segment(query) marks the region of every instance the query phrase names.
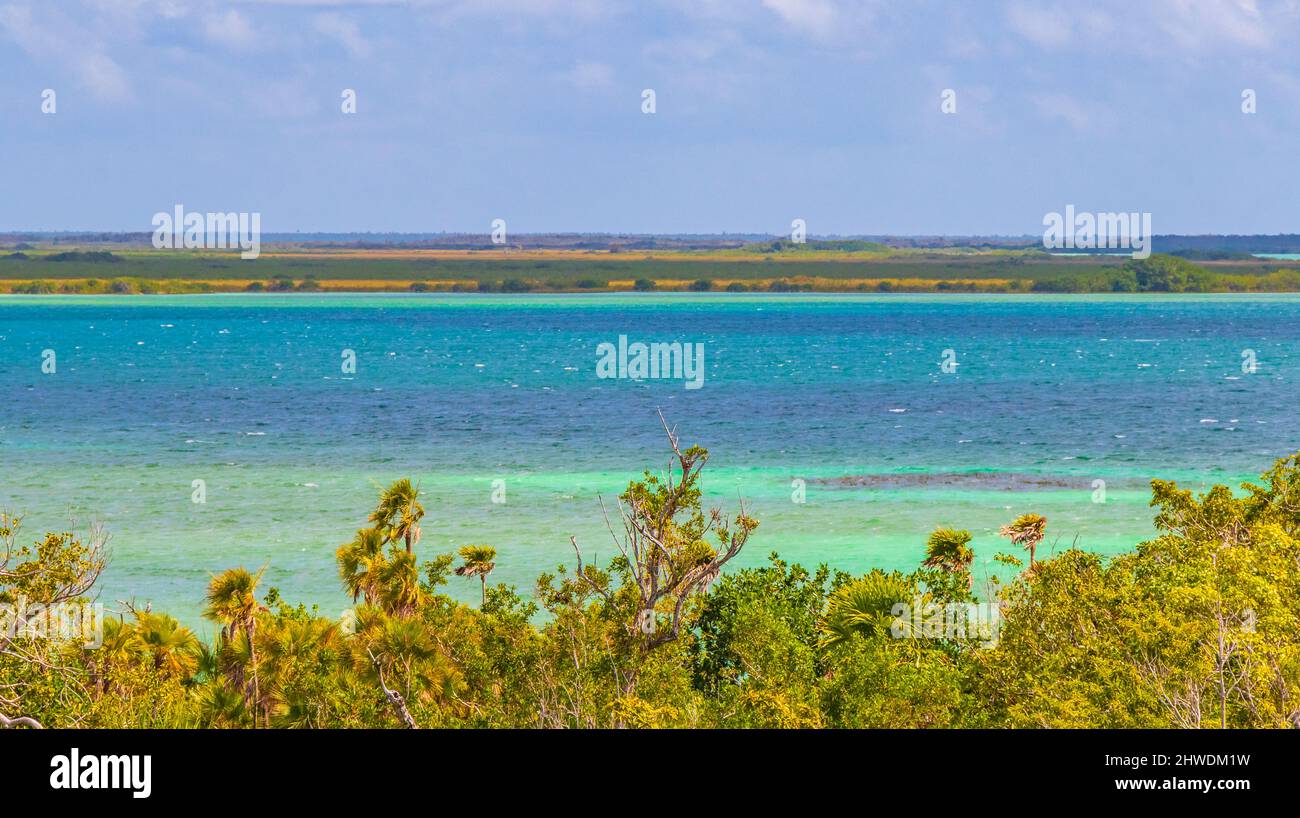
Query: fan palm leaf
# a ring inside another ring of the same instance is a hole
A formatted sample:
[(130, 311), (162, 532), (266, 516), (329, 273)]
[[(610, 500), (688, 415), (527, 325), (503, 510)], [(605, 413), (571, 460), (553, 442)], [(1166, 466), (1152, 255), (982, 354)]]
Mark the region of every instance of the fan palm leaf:
[(826, 613), (820, 625), (822, 647), (833, 647), (848, 641), (856, 634), (872, 637), (887, 633), (894, 619), (893, 609), (895, 605), (911, 600), (914, 589), (904, 577), (896, 572), (887, 574), (879, 570), (874, 571), (841, 587), (831, 595)]
[(969, 545), (973, 535), (968, 531), (941, 527), (935, 529), (928, 538), (926, 548), (926, 556), (922, 564), (926, 567), (938, 569), (953, 574), (969, 572), (975, 554)]
[(191, 630), (183, 626), (175, 619), (165, 614), (149, 612), (137, 612), (136, 630), (144, 648), (152, 658), (155, 669), (175, 678), (189, 679), (197, 669), (200, 652), (200, 642)]
[(340, 547), (336, 552), (340, 578), (354, 602), (363, 597), (367, 604), (373, 604), (379, 584), (378, 573), (386, 561), (383, 551), (385, 540), (384, 533), (377, 528), (365, 528), (359, 530), (352, 541)]
[(381, 493), (379, 504), (368, 519), (384, 534), (387, 541), (403, 540), (408, 554), (419, 540), (421, 534), (420, 521), (426, 512), (418, 500), (419, 492), (409, 479), (404, 478), (395, 482)]
[(1037, 546), (1042, 540), (1045, 534), (1046, 518), (1037, 514), (1023, 514), (999, 530), (999, 535), (1008, 538), (1015, 545), (1022, 546), (1028, 550), (1031, 571), (1035, 563), (1035, 551)]
[(463, 577), (479, 577), (481, 584), (482, 599), (485, 603), (486, 595), (485, 584), (487, 575), (494, 569), (495, 565), (496, 552), (494, 548), (484, 545), (467, 545), (458, 550), (463, 562), (455, 571), (456, 574)]

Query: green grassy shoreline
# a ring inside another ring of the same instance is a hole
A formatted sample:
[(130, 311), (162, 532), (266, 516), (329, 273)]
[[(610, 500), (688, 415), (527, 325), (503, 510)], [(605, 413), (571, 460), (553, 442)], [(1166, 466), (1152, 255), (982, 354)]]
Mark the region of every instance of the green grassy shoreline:
[(258, 259), (244, 261), (233, 252), (31, 248), (0, 253), (0, 292), (38, 294), (131, 294), (265, 291), (414, 292), (615, 292), (619, 291), (1084, 293), (1121, 292), (1300, 292), (1300, 261), (1249, 258), (1194, 262), (1173, 256), (1155, 255), (1142, 262), (1119, 256), (1053, 256), (1040, 251), (972, 250), (804, 251), (757, 254), (726, 251), (630, 253), (549, 251), (308, 251), (296, 246), (268, 246)]

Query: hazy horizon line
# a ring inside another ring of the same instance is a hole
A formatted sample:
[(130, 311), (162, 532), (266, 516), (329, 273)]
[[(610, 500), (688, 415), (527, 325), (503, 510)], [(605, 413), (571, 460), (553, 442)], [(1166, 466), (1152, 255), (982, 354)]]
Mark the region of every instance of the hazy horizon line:
[[(680, 232), (658, 232), (561, 230), (557, 231), (512, 231), (510, 238), (545, 237), (600, 237), (623, 238), (712, 238), (774, 240), (788, 239), (789, 235), (761, 231), (743, 232), (724, 231)], [(914, 239), (967, 239), (1042, 240), (1042, 231), (1026, 233), (853, 233), (807, 234), (807, 241)], [(262, 236), (326, 236), (475, 237), (490, 236), (492, 231), (448, 230), (413, 231), (399, 230), (332, 230), (298, 229), (293, 230), (263, 231)], [(0, 237), (37, 236), (75, 237), (82, 236), (150, 237), (155, 231), (151, 229), (125, 230), (86, 228), (42, 229), (13, 229), (0, 227)], [(1240, 232), (1176, 232), (1154, 233), (1152, 237), (1185, 238), (1247, 238), (1300, 237), (1300, 228), (1293, 232), (1244, 233)]]

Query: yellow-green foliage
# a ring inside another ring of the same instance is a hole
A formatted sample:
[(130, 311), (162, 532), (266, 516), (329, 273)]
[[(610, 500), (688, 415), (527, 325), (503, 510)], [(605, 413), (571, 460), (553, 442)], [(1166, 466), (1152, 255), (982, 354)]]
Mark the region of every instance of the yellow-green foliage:
[[(898, 614), (899, 606), (973, 603), (966, 533), (943, 528), (930, 538), (928, 564), (908, 574), (876, 572), (856, 577), (782, 563), (716, 575), (680, 599), (684, 619), (674, 633), (670, 596), (644, 619), (632, 556), (540, 577), (533, 603), (505, 585), (485, 584), (478, 607), (458, 603), (440, 589), (454, 572), (482, 579), (498, 557), (485, 546), (465, 550), (459, 569), (452, 554), (416, 562), (422, 507), (410, 482), (393, 484), (356, 539), (339, 549), (340, 577), (357, 602), (354, 613), (334, 621), (258, 587), (261, 574), (236, 569), (212, 576), (206, 613), (221, 629), (210, 645), (167, 614), (136, 607), (108, 616), (101, 646), (0, 634), (0, 714), (31, 717), (50, 727), (594, 727), (1292, 727), (1300, 725), (1300, 467), (1299, 455), (1279, 461), (1259, 482), (1235, 493), (1222, 485), (1199, 497), (1161, 480), (1152, 483), (1157, 537), (1112, 560), (1076, 547), (1003, 578), (996, 600), (1003, 622), (994, 646), (966, 633), (926, 633)], [(103, 561), (95, 539), (54, 532), (22, 547), (17, 518), (0, 515), (0, 603), (84, 601)], [(664, 519), (656, 535), (666, 546), (660, 576), (696, 576), (734, 541), (705, 537), (724, 517), (702, 509), (694, 470), (685, 482), (634, 481), (624, 496)], [(1019, 546), (1038, 541), (1047, 521), (1022, 516), (1006, 532)], [(729, 538), (758, 525), (742, 511)], [(703, 464), (704, 450), (688, 449), (692, 463)], [(918, 534), (918, 560), (928, 543)]]

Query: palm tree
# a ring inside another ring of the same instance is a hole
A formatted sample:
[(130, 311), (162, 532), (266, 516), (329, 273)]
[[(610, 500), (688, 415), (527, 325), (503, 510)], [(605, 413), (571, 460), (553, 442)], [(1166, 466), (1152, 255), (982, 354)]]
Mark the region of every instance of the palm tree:
[(301, 689), (295, 682), (313, 674), (326, 651), (342, 652), (345, 646), (342, 640), (338, 623), (318, 616), (305, 619), (271, 619), (262, 623), (258, 631), (260, 672), (266, 689), (264, 693), (265, 708), (270, 714), (270, 724), (275, 727), (316, 727), (323, 707), (315, 695)]
[(200, 648), (196, 664), (196, 669), (193, 677), (194, 681), (200, 684), (205, 684), (221, 678), (223, 661), (222, 655), (223, 651), (221, 644), (210, 646), (205, 643), (200, 643)]
[(337, 650), (341, 647), (339, 624), (321, 617), (314, 617), (309, 619), (274, 621), (260, 631), (263, 645), (262, 666), (270, 676), (280, 675), (281, 671), (289, 672), (300, 664), (313, 662), (323, 650)]
[(419, 523), (425, 512), (424, 508), (417, 500), (419, 493), (410, 480), (405, 478), (395, 482), (381, 493), (379, 504), (369, 518), (383, 532), (387, 541), (404, 540), (407, 553), (411, 552), (414, 544), (418, 543), (421, 532)]
[(198, 705), (198, 713), (200, 724), (207, 728), (236, 728), (246, 726), (247, 707), (244, 698), (240, 693), (230, 690), (223, 682), (213, 681), (197, 689), (194, 695)]
[(363, 677), (377, 681), (397, 717), (409, 727), (417, 727), (407, 704), (418, 691), (426, 701), (439, 701), (445, 693), (454, 693), (458, 676), (446, 672), (447, 663), (440, 654), (436, 640), (425, 622), (415, 618), (393, 616), (373, 608), (366, 607), (357, 610), (357, 627), (355, 636), (347, 641), (352, 650), (354, 667)]
[(355, 603), (359, 597), (364, 597), (366, 604), (372, 604), (377, 594), (380, 573), (385, 563), (383, 548), (385, 541), (384, 534), (377, 528), (359, 529), (353, 541), (340, 547), (336, 553), (340, 577)]
[(152, 659), (155, 669), (181, 679), (189, 679), (197, 669), (200, 652), (200, 642), (191, 630), (179, 624), (177, 620), (165, 614), (146, 611), (136, 611), (136, 632), (145, 650)]
[(1033, 569), (1035, 565), (1035, 551), (1045, 534), (1046, 519), (1043, 515), (1031, 514), (1022, 514), (1011, 523), (999, 529), (999, 535), (1010, 539), (1014, 545), (1019, 545), (1027, 549), (1029, 553), (1029, 569)]
[(426, 595), (419, 583), (419, 572), (415, 554), (394, 550), (392, 556), (380, 569), (378, 580), (379, 584), (378, 599), (382, 607), (387, 613), (400, 617), (407, 617), (414, 614)]
[(922, 564), (926, 567), (939, 569), (951, 574), (968, 573), (969, 583), (973, 583), (973, 577), (969, 577), (970, 567), (974, 558), (974, 552), (969, 546), (972, 536), (969, 531), (938, 527), (929, 535), (926, 548), (926, 557)]
[(895, 605), (909, 602), (915, 589), (897, 572), (887, 574), (877, 569), (841, 587), (831, 595), (827, 611), (820, 625), (822, 647), (831, 647), (847, 642), (855, 634), (878, 636), (888, 632), (895, 618), (893, 610)]
[(486, 597), (486, 576), (494, 569), (496, 553), (494, 548), (484, 545), (468, 545), (460, 549), (459, 554), (465, 562), (454, 570), (458, 576), (469, 577), (476, 576), (480, 578), (482, 595), (481, 604), (485, 603)]
[[(256, 590), (265, 568), (254, 574), (241, 567), (228, 570), (212, 577), (206, 596), (207, 606), (204, 612), (204, 617), (222, 625), (221, 637), (223, 645), (232, 645), (240, 635), (247, 640), (250, 663), (253, 670), (252, 702), (260, 702), (260, 691), (255, 636), (257, 615), (262, 609), (256, 598)], [(256, 727), (256, 709), (253, 716)]]
[(135, 626), (121, 618), (105, 617), (103, 621), (104, 632), (102, 642), (98, 649), (87, 652), (87, 661), (92, 671), (92, 679), (99, 696), (109, 692), (115, 668), (132, 665), (144, 652), (144, 646)]
[(312, 701), (310, 696), (300, 691), (288, 691), (280, 693), (277, 697), (277, 704), (272, 723), (274, 727), (289, 729), (309, 729), (317, 725), (317, 713), (319, 706)]

